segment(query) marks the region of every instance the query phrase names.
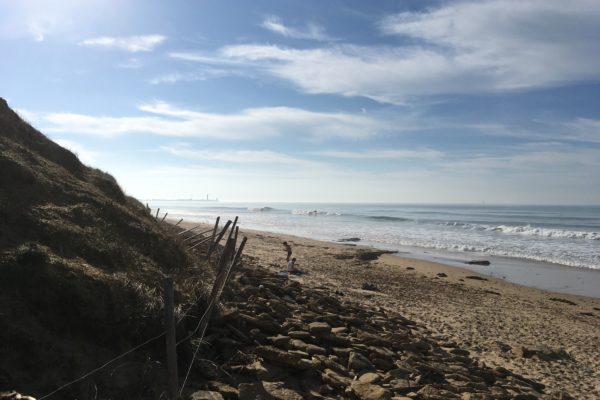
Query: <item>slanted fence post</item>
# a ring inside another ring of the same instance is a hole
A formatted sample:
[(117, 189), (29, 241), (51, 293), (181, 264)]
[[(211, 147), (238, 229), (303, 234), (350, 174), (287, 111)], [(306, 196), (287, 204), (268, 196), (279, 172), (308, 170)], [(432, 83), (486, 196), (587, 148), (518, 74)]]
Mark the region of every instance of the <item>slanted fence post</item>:
[(158, 208), (156, 212), (155, 219), (158, 219), (159, 211), (160, 213), (160, 208)]
[(164, 293), (165, 315), (166, 345), (167, 364), (168, 374), (168, 384), (169, 398), (173, 400), (178, 398), (178, 376), (177, 365), (176, 342), (175, 322), (174, 313), (174, 290), (172, 278), (166, 278), (164, 281)]

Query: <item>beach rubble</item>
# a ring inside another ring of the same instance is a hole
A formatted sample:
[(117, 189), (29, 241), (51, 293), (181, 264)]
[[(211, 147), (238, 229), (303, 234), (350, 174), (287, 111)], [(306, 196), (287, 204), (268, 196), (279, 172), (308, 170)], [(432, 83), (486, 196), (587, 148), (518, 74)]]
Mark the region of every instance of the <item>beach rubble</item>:
[(187, 395), (188, 399), (332, 399), (339, 398), (373, 400), (388, 399), (547, 399), (560, 398), (543, 392), (546, 386), (501, 367), (491, 368), (471, 358), (468, 352), (454, 343), (431, 337), (425, 327), (383, 307), (365, 307), (322, 288), (305, 286), (296, 281), (282, 279), (258, 266), (245, 266), (235, 276), (226, 292), (220, 313), (213, 320), (201, 349), (204, 358), (217, 365), (218, 376), (198, 365), (193, 372), (197, 375)]

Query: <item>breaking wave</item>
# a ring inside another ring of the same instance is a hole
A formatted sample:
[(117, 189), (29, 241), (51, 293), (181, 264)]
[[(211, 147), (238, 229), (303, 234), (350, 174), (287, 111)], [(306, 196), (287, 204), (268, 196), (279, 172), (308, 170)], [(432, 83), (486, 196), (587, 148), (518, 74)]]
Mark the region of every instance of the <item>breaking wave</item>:
[(460, 227), (467, 229), (481, 231), (495, 232), (518, 235), (544, 237), (550, 238), (596, 240), (600, 240), (600, 232), (588, 231), (565, 230), (561, 229), (551, 228), (534, 227), (529, 225), (524, 226), (502, 225), (490, 225), (474, 224), (458, 222), (447, 222), (442, 225)]

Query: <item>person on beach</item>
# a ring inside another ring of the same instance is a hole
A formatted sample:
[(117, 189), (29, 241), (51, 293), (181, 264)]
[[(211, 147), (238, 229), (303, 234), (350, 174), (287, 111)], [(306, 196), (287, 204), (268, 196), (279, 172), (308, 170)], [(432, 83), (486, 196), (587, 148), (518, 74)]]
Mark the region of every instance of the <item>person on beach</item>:
[(284, 248), (287, 253), (286, 261), (289, 263), (290, 262), (290, 258), (292, 254), (292, 250), (291, 246), (286, 241), (283, 242)]
[(292, 259), (288, 261), (287, 270), (288, 274), (300, 274), (301, 272), (300, 270), (295, 267), (296, 259), (297, 258), (292, 258)]

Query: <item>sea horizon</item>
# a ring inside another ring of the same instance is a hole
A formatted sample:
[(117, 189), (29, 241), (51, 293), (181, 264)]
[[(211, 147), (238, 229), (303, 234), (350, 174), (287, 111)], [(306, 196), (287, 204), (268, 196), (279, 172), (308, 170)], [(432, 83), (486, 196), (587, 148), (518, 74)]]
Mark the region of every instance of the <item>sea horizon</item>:
[[(172, 201), (149, 202), (150, 206), (169, 213), (169, 217), (212, 224), (218, 215), (227, 220), (238, 216), (245, 228), (335, 242), (353, 238), (353, 243), (397, 252), (417, 258), (423, 258), (454, 266), (460, 266), (506, 278), (515, 282), (547, 289), (562, 285), (564, 280), (587, 271), (600, 272), (600, 206), (578, 206), (522, 205), (518, 206), (479, 204), (464, 205), (452, 204), (337, 203), (281, 202), (216, 202)], [(565, 268), (561, 276), (555, 276), (556, 282), (545, 281), (537, 284), (526, 277), (526, 270), (547, 272), (557, 266)], [(496, 268), (482, 268), (464, 264), (471, 259), (490, 259)], [(510, 265), (523, 267), (517, 275), (513, 268), (502, 269)]]

